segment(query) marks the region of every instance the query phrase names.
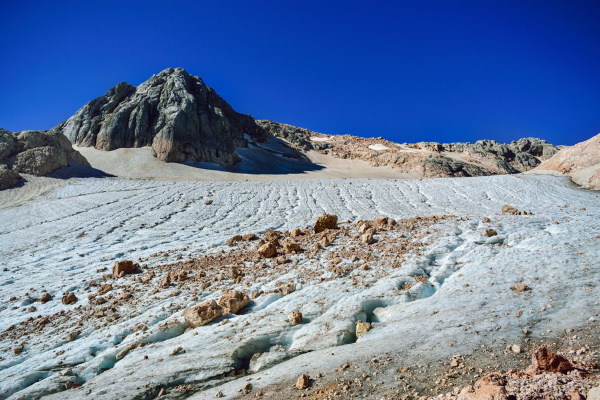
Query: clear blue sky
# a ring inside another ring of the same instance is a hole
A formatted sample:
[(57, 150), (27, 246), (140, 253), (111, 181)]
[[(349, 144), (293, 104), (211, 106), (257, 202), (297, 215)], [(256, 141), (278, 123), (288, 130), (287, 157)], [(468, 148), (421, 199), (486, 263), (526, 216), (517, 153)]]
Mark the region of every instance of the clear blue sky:
[(572, 144), (600, 133), (600, 1), (588, 0), (366, 1), (150, 1), (30, 1), (1, 1), (0, 11), (0, 127), (11, 130), (49, 129), (72, 115), (76, 110), (123, 80), (135, 86), (167, 67), (181, 67), (202, 78), (239, 112), (303, 127), (325, 133), (384, 137), (397, 142), (432, 141), (473, 141), (486, 138), (505, 142), (526, 136), (540, 137), (557, 144)]

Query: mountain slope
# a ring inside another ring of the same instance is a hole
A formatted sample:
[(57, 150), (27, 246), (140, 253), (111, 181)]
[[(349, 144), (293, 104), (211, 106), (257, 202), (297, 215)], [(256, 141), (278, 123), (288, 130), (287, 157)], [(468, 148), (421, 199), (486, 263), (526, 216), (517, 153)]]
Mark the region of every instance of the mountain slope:
[(348, 135), (325, 135), (289, 125), (270, 121), (262, 120), (257, 122), (266, 132), (289, 142), (291, 146), (305, 152), (312, 150), (344, 159), (358, 159), (366, 161), (375, 166), (389, 166), (403, 173), (410, 173), (425, 177), (446, 177), (479, 176), (519, 173), (532, 169), (556, 153), (559, 147), (547, 143), (546, 141), (534, 138), (524, 138), (510, 144), (503, 144), (490, 140), (481, 140), (475, 143), (457, 143), (443, 144), (431, 142), (422, 142), (414, 144), (399, 144), (380, 138), (365, 138)]
[(586, 188), (600, 190), (600, 133), (588, 140), (560, 150), (557, 154), (537, 167), (535, 171), (558, 171), (571, 177), (574, 182)]
[(151, 146), (159, 160), (170, 162), (193, 161), (210, 161), (225, 165), (231, 165), (239, 160), (236, 148), (248, 145), (243, 135), (247, 134), (257, 140), (263, 141), (264, 135), (251, 116), (238, 113), (199, 78), (191, 75), (181, 68), (168, 68), (136, 87), (123, 82), (111, 89), (104, 95), (88, 103), (73, 116), (53, 129), (63, 133), (76, 145), (105, 150), (124, 148)]

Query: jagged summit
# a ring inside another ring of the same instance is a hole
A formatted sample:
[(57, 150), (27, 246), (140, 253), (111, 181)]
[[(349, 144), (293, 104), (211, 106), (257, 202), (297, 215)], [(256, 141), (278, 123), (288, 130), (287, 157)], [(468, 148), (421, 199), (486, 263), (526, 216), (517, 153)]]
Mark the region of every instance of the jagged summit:
[(236, 147), (245, 147), (247, 143), (243, 135), (247, 134), (258, 140), (264, 139), (264, 134), (251, 116), (238, 113), (199, 77), (191, 75), (182, 68), (168, 68), (136, 87), (124, 82), (118, 84), (102, 96), (88, 103), (66, 121), (53, 129), (63, 133), (76, 145), (110, 151), (118, 148), (151, 146), (159, 160), (171, 162), (192, 161), (210, 161), (229, 166), (239, 160)]

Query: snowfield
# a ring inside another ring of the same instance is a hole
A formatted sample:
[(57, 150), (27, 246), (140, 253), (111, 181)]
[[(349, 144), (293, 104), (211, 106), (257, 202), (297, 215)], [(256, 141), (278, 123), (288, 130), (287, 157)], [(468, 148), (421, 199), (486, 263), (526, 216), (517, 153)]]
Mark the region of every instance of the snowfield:
[[(165, 398), (234, 398), (261, 392), (265, 398), (290, 398), (301, 393), (291, 387), (301, 373), (314, 378), (313, 388), (324, 388), (336, 379), (363, 372), (375, 357), (387, 363), (373, 379), (379, 398), (402, 388), (397, 378), (400, 365), (415, 369), (449, 360), (454, 355), (476, 359), (480, 353), (508, 368), (529, 359), (527, 354), (510, 352), (500, 356), (508, 344), (528, 349), (533, 342), (564, 336), (566, 329), (598, 330), (600, 303), (600, 193), (577, 188), (566, 178), (536, 175), (412, 180), (372, 179), (286, 180), (251, 182), (191, 182), (112, 178), (32, 179), (22, 187), (0, 192), (0, 353), (0, 398), (23, 399), (45, 396), (49, 398), (138, 399), (153, 398), (163, 391)], [(306, 233), (323, 212), (338, 215), (342, 232), (312, 257), (293, 254), (285, 264), (273, 260), (245, 261), (245, 278), (229, 279), (227, 272), (206, 268), (207, 286), (197, 280), (158, 288), (167, 264), (196, 257), (213, 257), (228, 266), (227, 255), (253, 253), (254, 242), (227, 247), (224, 242), (234, 235), (300, 228)], [(184, 308), (219, 296), (229, 289), (258, 294), (240, 314), (224, 316), (207, 325), (189, 330), (182, 316)], [(405, 220), (399, 226), (411, 228), (376, 231), (374, 245), (359, 243), (356, 222), (381, 217)], [(115, 260), (127, 259), (147, 265), (140, 273), (114, 279), (107, 277)], [(96, 305), (87, 297), (109, 282), (108, 304)], [(530, 215), (499, 215), (504, 204), (534, 213)], [(357, 339), (355, 321), (368, 321), (373, 328)], [(301, 311), (305, 320), (294, 326), (286, 320), (291, 311)], [(284, 296), (275, 290), (284, 283), (295, 283), (296, 291)], [(64, 292), (73, 292), (79, 300), (73, 305), (61, 304)], [(37, 300), (46, 290), (53, 298), (45, 304)], [(518, 284), (528, 285), (524, 292), (509, 289)], [(481, 236), (487, 228), (496, 230), (496, 236)], [(355, 249), (356, 257), (349, 257), (347, 249)]]

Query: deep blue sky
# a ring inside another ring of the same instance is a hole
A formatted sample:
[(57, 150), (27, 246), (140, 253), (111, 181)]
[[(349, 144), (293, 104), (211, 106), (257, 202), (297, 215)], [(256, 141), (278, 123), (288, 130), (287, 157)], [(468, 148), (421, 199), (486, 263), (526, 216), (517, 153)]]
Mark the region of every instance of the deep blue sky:
[(557, 144), (573, 144), (600, 133), (600, 0), (404, 1), (214, 1), (2, 1), (0, 9), (0, 127), (11, 130), (48, 129), (71, 116), (78, 109), (122, 80), (137, 85), (167, 67), (181, 67), (201, 77), (239, 112), (303, 127), (325, 133), (384, 137), (397, 142), (434, 141), (473, 141), (487, 138), (505, 142), (526, 136), (540, 137)]

